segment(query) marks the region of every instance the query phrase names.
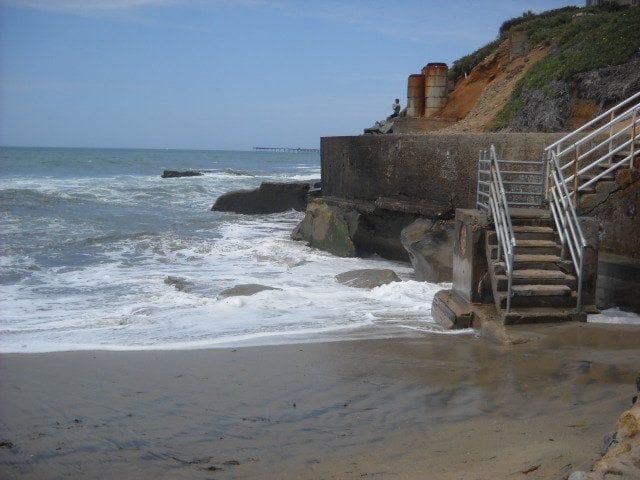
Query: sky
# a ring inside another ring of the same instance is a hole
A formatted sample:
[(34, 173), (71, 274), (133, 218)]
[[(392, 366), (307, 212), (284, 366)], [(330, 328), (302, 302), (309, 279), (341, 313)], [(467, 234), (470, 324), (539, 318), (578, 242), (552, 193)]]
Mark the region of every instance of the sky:
[(560, 0), (489, 0), (485, 1), (383, 0), (326, 1), (322, 0), (0, 0), (0, 146), (22, 146), (248, 150), (255, 146), (318, 148), (321, 136), (355, 135), (391, 113), (391, 104), (397, 96), (405, 106), (407, 77), (430, 62), (452, 62), (495, 39), (502, 22), (530, 10), (536, 12), (585, 3)]

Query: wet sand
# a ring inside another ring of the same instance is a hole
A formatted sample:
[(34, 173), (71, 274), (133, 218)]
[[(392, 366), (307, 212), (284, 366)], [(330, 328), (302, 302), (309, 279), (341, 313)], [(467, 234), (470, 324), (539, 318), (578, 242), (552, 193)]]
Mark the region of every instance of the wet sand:
[(604, 436), (613, 432), (617, 416), (629, 406), (640, 365), (640, 327), (574, 324), (518, 329), (530, 342), (505, 347), (475, 336), (430, 335), (417, 339), (373, 340), (214, 350), (139, 352), (82, 352), (0, 355), (0, 478), (241, 479), (340, 479), (363, 478), (418, 479), (562, 479), (575, 470), (589, 470), (600, 455)]

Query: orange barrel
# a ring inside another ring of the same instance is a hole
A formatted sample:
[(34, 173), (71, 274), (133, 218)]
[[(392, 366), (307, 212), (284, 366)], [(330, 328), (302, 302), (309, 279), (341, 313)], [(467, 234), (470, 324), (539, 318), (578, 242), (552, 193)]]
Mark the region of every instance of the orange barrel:
[(448, 88), (447, 87), (447, 74), (448, 68), (446, 63), (430, 63), (421, 70), (424, 76), (425, 86), (424, 92), (425, 94), (425, 117), (433, 116), (439, 112), (446, 102)]
[(413, 74), (408, 77), (407, 96), (407, 108), (406, 113), (407, 117), (420, 117), (424, 116), (425, 84), (424, 77), (422, 74)]

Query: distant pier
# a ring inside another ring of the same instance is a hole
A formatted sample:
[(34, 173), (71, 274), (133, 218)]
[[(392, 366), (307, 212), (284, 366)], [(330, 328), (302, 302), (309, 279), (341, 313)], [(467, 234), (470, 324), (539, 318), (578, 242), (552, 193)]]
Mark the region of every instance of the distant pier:
[(280, 152), (294, 153), (313, 152), (319, 152), (319, 149), (313, 148), (289, 147), (253, 147), (253, 149), (257, 151)]

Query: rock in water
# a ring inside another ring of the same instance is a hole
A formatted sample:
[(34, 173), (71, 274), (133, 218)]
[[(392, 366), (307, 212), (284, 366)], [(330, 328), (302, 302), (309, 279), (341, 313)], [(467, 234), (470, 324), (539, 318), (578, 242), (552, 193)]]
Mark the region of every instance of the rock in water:
[(307, 203), (307, 194), (310, 188), (310, 183), (306, 182), (288, 183), (272, 183), (264, 182), (256, 190), (243, 190), (231, 192), (224, 194), (217, 199), (211, 210), (247, 214), (266, 214), (286, 211), (292, 209), (305, 212)]
[(225, 290), (219, 293), (218, 298), (224, 298), (236, 296), (250, 296), (265, 290), (282, 290), (277, 288), (276, 288), (258, 284), (240, 284)]
[(360, 269), (341, 273), (335, 276), (336, 280), (340, 283), (351, 287), (371, 289), (383, 285), (394, 282), (399, 282), (401, 280), (394, 271), (387, 269)]
[(306, 240), (310, 246), (329, 252), (336, 256), (347, 257), (356, 256), (357, 252), (352, 237), (352, 232), (357, 229), (358, 220), (360, 215), (355, 210), (343, 209), (319, 201), (311, 200), (308, 205), (305, 217), (294, 230), (291, 235), (294, 240)]
[(189, 293), (192, 289), (193, 284), (183, 277), (167, 276), (164, 281), (165, 284), (174, 286), (177, 290), (182, 292)]
[(409, 254), (415, 272), (416, 280), (436, 283), (452, 281), (453, 237), (455, 226), (454, 220), (439, 220), (419, 219), (403, 229), (401, 233), (402, 244)]
[(160, 176), (163, 178), (174, 178), (183, 177), (202, 176), (203, 174), (202, 172), (196, 171), (182, 171), (164, 170), (162, 175)]

